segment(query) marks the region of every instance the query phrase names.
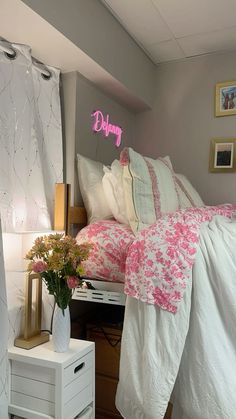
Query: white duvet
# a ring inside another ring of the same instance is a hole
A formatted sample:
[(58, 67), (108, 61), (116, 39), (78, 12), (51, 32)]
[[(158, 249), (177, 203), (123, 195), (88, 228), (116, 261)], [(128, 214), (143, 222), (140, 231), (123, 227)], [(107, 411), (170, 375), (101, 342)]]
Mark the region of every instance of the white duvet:
[(236, 419), (236, 256), (236, 220), (229, 220), (217, 215), (212, 221), (201, 226), (200, 243), (193, 271), (192, 280), (188, 284), (184, 297), (178, 312), (173, 314), (128, 296), (126, 308), (121, 350), (120, 375), (116, 399), (117, 408), (125, 419), (163, 419), (170, 396), (174, 403), (172, 419)]

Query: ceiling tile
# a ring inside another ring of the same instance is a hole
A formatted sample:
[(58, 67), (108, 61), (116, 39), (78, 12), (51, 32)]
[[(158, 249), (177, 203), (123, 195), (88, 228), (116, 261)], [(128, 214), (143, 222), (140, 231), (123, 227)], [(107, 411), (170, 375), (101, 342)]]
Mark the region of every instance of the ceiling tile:
[(236, 19), (236, 0), (152, 0), (153, 4), (155, 4), (170, 29), (177, 38), (193, 34), (204, 33), (231, 27), (235, 25)]
[(137, 42), (142, 44), (146, 48), (150, 44), (171, 39), (172, 35), (170, 31), (160, 15), (157, 9), (153, 4), (151, 0), (102, 0), (103, 3), (109, 7), (111, 12), (128, 32), (135, 38)]
[(169, 40), (171, 41), (166, 41), (156, 44), (149, 46), (149, 51), (153, 60), (157, 63), (168, 61), (170, 61), (180, 59), (185, 57), (183, 52), (178, 44), (175, 40)]
[(236, 25), (234, 28), (226, 29), (219, 31), (208, 33), (190, 36), (178, 39), (178, 42), (187, 57), (197, 55), (219, 51), (236, 50)]

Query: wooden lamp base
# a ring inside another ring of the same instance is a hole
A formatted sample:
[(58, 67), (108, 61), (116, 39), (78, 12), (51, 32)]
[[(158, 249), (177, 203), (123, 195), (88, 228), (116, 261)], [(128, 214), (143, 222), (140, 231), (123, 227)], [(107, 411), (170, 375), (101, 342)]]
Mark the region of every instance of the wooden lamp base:
[(18, 347), (25, 349), (30, 349), (34, 347), (49, 341), (49, 332), (42, 332), (39, 334), (34, 336), (27, 339), (24, 338), (24, 336), (19, 336), (19, 337), (15, 339), (14, 344), (17, 348)]
[[(42, 300), (42, 282), (41, 278), (39, 274), (29, 274), (26, 278), (25, 308), (24, 319), (24, 330), (23, 334), (15, 339), (14, 344), (16, 346), (25, 349), (30, 349), (34, 347), (49, 341), (49, 332), (45, 332), (41, 331)], [(36, 300), (33, 304), (32, 297), (33, 282), (36, 283)], [(32, 317), (33, 305), (35, 310), (34, 323)]]

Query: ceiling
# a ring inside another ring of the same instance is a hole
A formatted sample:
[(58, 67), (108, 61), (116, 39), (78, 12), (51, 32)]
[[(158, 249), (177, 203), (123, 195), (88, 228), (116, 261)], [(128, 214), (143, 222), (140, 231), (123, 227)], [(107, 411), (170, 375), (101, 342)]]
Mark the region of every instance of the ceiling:
[(79, 71), (82, 75), (95, 84), (104, 92), (111, 95), (119, 102), (131, 109), (138, 112), (147, 108), (147, 104), (141, 99), (131, 92), (119, 81), (109, 73), (84, 52), (38, 14), (20, 0), (0, 0), (0, 39), (5, 39), (11, 42), (26, 44), (32, 46), (32, 55), (40, 61), (58, 68), (63, 72)]
[(109, 8), (110, 11), (147, 54), (156, 64), (206, 54), (236, 50), (236, 0), (101, 0), (104, 5)]

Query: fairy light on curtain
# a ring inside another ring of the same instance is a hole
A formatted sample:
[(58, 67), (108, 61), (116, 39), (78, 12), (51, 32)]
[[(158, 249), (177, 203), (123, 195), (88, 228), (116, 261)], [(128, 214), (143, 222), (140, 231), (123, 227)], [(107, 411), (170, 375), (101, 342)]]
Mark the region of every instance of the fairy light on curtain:
[(0, 41), (0, 210), (2, 218), (2, 228), (4, 232), (39, 231), (51, 229), (53, 210), (54, 184), (63, 180), (62, 134), (59, 89), (59, 70), (48, 66), (46, 67), (33, 60), (28, 46), (9, 43), (5, 41)]

